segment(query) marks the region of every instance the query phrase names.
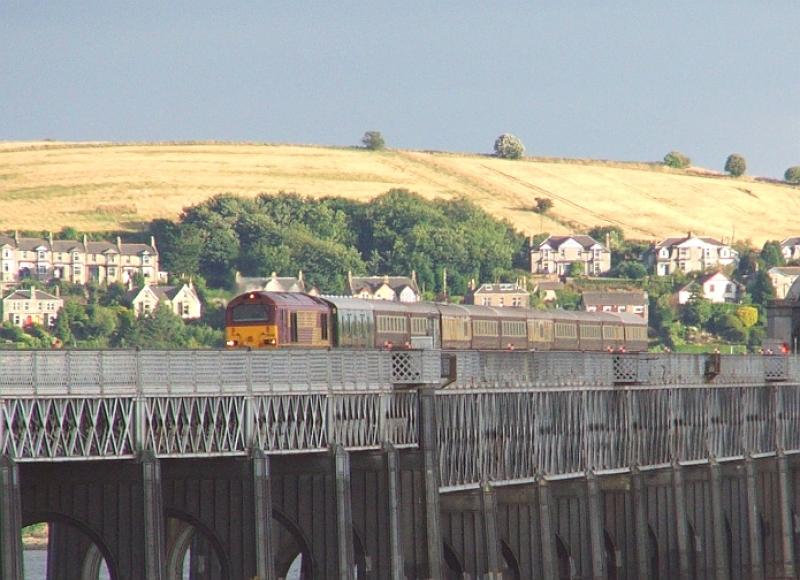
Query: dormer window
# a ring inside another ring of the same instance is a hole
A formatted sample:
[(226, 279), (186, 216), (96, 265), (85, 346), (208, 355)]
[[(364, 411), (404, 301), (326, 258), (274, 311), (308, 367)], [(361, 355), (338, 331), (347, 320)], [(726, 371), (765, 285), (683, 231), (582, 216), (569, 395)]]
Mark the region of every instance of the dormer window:
[(669, 257), (669, 250), (665, 247), (660, 249), (659, 254), (660, 257), (665, 258)]

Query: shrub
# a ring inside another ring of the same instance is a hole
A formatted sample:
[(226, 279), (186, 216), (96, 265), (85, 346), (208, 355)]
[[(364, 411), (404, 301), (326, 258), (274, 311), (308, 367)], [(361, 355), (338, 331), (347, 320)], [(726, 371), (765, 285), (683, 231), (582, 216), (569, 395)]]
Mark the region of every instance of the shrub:
[(513, 135), (508, 133), (500, 135), (495, 141), (494, 146), (494, 152), (496, 156), (505, 159), (520, 159), (524, 153), (525, 148), (520, 139)]
[(800, 184), (800, 166), (794, 166), (787, 169), (784, 176), (786, 182), (794, 184)]
[(732, 176), (734, 177), (738, 177), (744, 174), (746, 170), (746, 162), (743, 156), (734, 153), (728, 156), (725, 165), (724, 170)]
[(758, 309), (752, 306), (742, 306), (736, 309), (736, 314), (737, 318), (741, 321), (745, 328), (749, 328), (753, 326), (757, 323), (758, 319)]
[(664, 160), (664, 164), (670, 167), (675, 168), (681, 169), (689, 167), (691, 163), (691, 161), (689, 157), (678, 151), (672, 151), (665, 155)]
[(367, 131), (362, 138), (362, 143), (365, 148), (369, 150), (381, 150), (385, 148), (385, 141), (380, 131)]

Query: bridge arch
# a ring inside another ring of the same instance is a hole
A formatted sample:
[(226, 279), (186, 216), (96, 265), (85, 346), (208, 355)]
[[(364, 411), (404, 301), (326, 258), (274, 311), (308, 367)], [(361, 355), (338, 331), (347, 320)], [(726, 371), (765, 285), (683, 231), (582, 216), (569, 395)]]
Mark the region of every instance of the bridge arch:
[(443, 557), (447, 570), (445, 571), (446, 577), (450, 580), (461, 580), (464, 576), (464, 566), (450, 545), (445, 541), (443, 544)]
[(616, 546), (610, 534), (607, 529), (603, 529), (604, 541), (604, 545), (606, 568), (606, 578), (609, 580), (617, 580), (619, 564), (617, 556), (617, 551)]
[(503, 572), (503, 578), (508, 578), (511, 580), (521, 580), (521, 573), (519, 563), (513, 551), (507, 543), (503, 540), (501, 540), (501, 554), (504, 560), (505, 564)]
[(301, 557), (300, 570), (300, 580), (308, 580), (314, 577), (314, 571), (316, 567), (313, 557), (310, 543), (300, 527), (279, 510), (272, 507), (272, 519), (281, 524), (276, 539), (275, 565), (277, 578), (285, 578), (297, 559)]
[[(230, 576), (230, 565), (228, 556), (216, 534), (199, 520), (187, 513), (173, 509), (165, 509), (165, 516), (168, 524), (173, 526), (173, 536), (167, 539), (166, 553), (167, 571), (167, 580), (181, 580), (185, 556), (191, 551), (203, 551), (206, 545), (210, 548), (209, 552), (215, 556), (221, 577), (226, 578)], [(192, 554), (192, 560), (196, 561), (197, 554)]]
[[(65, 531), (79, 534), (88, 543), (77, 569), (72, 567), (71, 572), (80, 574), (77, 580), (97, 580), (104, 562), (111, 580), (118, 578), (118, 567), (108, 547), (103, 541), (101, 536), (89, 525), (76, 518), (62, 513), (51, 511), (41, 511), (23, 513), (23, 528), (40, 523), (47, 523), (50, 527), (48, 537), (48, 569), (52, 561), (57, 566), (62, 567), (68, 563), (64, 562), (59, 563), (53, 553), (53, 541), (56, 537), (55, 527), (60, 526)], [(63, 540), (75, 540), (75, 536), (66, 535)], [(53, 577), (48, 570), (48, 578)]]

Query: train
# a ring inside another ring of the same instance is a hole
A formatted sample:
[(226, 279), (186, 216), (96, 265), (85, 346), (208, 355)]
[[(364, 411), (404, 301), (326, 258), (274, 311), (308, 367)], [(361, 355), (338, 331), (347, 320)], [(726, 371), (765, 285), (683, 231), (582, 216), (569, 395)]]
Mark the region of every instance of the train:
[(225, 338), (227, 348), (271, 349), (318, 348), (391, 349), (593, 351), (636, 352), (645, 351), (648, 345), (647, 322), (634, 313), (588, 312), (515, 308), (497, 308), (475, 305), (460, 305), (431, 302), (404, 303), (333, 296), (318, 297), (302, 293), (251, 291), (237, 296), (228, 303), (225, 315)]

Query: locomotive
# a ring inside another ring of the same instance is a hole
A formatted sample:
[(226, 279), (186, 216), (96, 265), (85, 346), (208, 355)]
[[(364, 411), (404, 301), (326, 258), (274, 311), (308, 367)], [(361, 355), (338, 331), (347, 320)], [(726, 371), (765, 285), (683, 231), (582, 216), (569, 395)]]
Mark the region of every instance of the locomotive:
[(647, 349), (647, 322), (633, 313), (602, 313), (553, 310), (543, 311), (518, 308), (496, 308), (474, 305), (457, 305), (429, 302), (403, 303), (334, 296), (319, 297), (298, 293), (252, 291), (239, 295), (230, 301), (225, 312), (226, 344), (229, 348), (342, 348), (381, 349), (416, 348), (451, 350), (492, 350), (643, 351)]

